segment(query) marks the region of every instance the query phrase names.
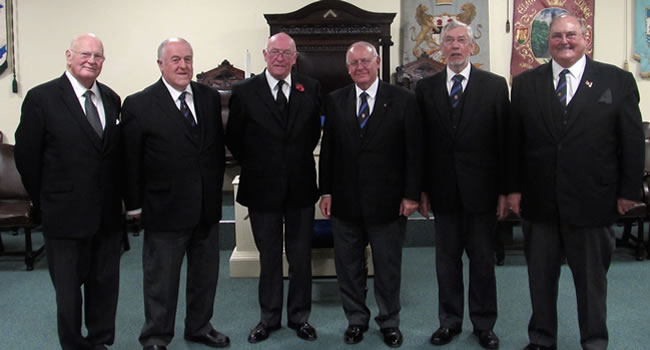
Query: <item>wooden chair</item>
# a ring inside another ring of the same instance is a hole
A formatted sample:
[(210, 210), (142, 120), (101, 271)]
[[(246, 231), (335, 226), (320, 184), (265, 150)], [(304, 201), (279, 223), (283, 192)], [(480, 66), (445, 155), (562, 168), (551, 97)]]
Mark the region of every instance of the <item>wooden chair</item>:
[(38, 255), (44, 251), (44, 245), (34, 251), (32, 244), (32, 230), (36, 225), (36, 221), (33, 217), (31, 201), (23, 185), (15, 164), (13, 146), (8, 144), (0, 144), (0, 229), (4, 230), (8, 229), (15, 232), (22, 228), (25, 235), (25, 250), (17, 252), (5, 252), (0, 238), (0, 254), (5, 255), (24, 255), (27, 270), (33, 270), (34, 261)]

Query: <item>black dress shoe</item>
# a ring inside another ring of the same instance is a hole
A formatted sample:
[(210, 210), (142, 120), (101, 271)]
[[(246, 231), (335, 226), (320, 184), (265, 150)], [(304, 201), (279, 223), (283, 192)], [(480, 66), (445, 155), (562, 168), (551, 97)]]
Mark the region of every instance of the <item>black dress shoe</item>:
[(522, 350), (556, 350), (556, 346), (550, 346), (550, 347), (538, 345), (530, 343)]
[(297, 323), (289, 322), (288, 325), (289, 328), (296, 330), (297, 336), (308, 341), (312, 341), (317, 339), (317, 334), (315, 329), (310, 324), (306, 322), (302, 323)]
[(368, 326), (359, 326), (351, 325), (347, 327), (347, 328), (344, 335), (344, 342), (348, 344), (356, 344), (362, 341), (363, 339), (363, 333), (368, 330)]
[(492, 330), (483, 330), (485, 331), (474, 330), (474, 334), (479, 338), (479, 343), (483, 348), (488, 349), (498, 349), (499, 345), (499, 339), (496, 335)]
[(432, 334), (431, 339), (431, 343), (435, 345), (444, 345), (449, 343), (453, 338), (455, 336), (461, 333), (461, 329), (454, 329), (443, 327), (441, 327)]
[(390, 328), (382, 328), (381, 331), (383, 335), (383, 339), (385, 344), (391, 347), (400, 347), (403, 342), (403, 336), (398, 327), (392, 327)]
[(150, 345), (149, 346), (145, 346), (144, 345), (143, 350), (167, 350), (167, 347), (163, 345)]
[(250, 331), (248, 338), (248, 343), (256, 343), (267, 339), (269, 335), (272, 331), (280, 329), (280, 324), (274, 326), (268, 327), (262, 324), (263, 323), (258, 323), (258, 325)]
[(224, 348), (230, 344), (230, 339), (225, 335), (220, 333), (215, 329), (211, 329), (209, 332), (201, 335), (185, 335), (185, 340), (187, 340), (216, 348)]
[(229, 346), (230, 342), (229, 337), (213, 329), (207, 333), (199, 336), (185, 335), (185, 339), (189, 341), (200, 343), (212, 347), (221, 348)]

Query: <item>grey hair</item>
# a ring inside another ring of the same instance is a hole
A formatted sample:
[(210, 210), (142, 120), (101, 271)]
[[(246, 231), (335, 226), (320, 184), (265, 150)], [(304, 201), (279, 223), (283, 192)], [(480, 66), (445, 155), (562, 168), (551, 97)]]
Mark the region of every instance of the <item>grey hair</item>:
[(448, 32), (458, 27), (462, 27), (465, 28), (466, 34), (472, 44), (473, 43), (475, 42), (472, 27), (462, 22), (455, 20), (451, 20), (453, 21), (447, 23), (443, 28), (441, 32), (440, 37), (443, 41)]
[(550, 29), (557, 20), (565, 18), (573, 18), (577, 20), (580, 24), (583, 37), (586, 37), (586, 32), (587, 34), (586, 28), (586, 24), (584, 20), (568, 13), (563, 13), (553, 17), (550, 23), (549, 28), (549, 37), (551, 33)]
[(164, 50), (167, 44), (171, 42), (181, 42), (186, 43), (189, 47), (191, 52), (193, 53), (193, 50), (191, 44), (186, 40), (182, 38), (176, 37), (170, 37), (172, 38), (165, 39), (159, 46), (157, 50), (157, 60), (161, 60), (164, 54)]
[(364, 46), (368, 48), (372, 51), (373, 57), (378, 57), (378, 53), (374, 45), (368, 42), (364, 41), (359, 41), (350, 45), (346, 51), (346, 63), (350, 64), (347, 60), (347, 54), (355, 47), (360, 46)]

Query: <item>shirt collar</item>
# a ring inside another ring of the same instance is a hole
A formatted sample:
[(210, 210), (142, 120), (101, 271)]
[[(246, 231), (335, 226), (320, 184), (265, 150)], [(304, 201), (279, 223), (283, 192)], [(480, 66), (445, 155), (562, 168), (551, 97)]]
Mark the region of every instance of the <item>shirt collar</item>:
[[(584, 55), (570, 67), (567, 68), (573, 77), (577, 78), (581, 77), (584, 71), (586, 64), (586, 56)], [(556, 79), (562, 70), (566, 69), (560, 65), (554, 60), (552, 60), (552, 70), (554, 79)]]
[(471, 66), (471, 62), (468, 62), (467, 66), (459, 73), (457, 73), (453, 71), (449, 68), (449, 66), (446, 67), (447, 75), (447, 82), (449, 83), (456, 74), (460, 74), (464, 77), (463, 82), (468, 82), (469, 78), (470, 78)]
[(100, 94), (96, 80), (95, 82), (94, 82), (90, 89), (87, 88), (82, 85), (70, 72), (66, 70), (65, 73), (72, 86), (76, 96), (81, 99), (87, 90), (91, 90), (94, 94), (95, 96), (100, 97)]
[[(271, 90), (274, 90), (279, 80), (273, 77), (267, 69), (265, 69), (265, 75), (269, 86)], [(290, 74), (285, 78), (283, 79), (287, 85), (287, 86), (291, 87), (291, 82), (292, 82), (291, 78), (291, 74)]]
[[(377, 77), (373, 83), (374, 84), (371, 84), (369, 88), (365, 90), (369, 97), (373, 99), (375, 98), (378, 90), (379, 82), (379, 78)], [(364, 90), (359, 87), (359, 86), (355, 84), (356, 97), (358, 98), (360, 95)]]
[(183, 91), (180, 91), (176, 89), (166, 81), (164, 77), (162, 77), (162, 80), (164, 84), (168, 90), (173, 100), (173, 101), (177, 101), (180, 96), (182, 92), (186, 92), (187, 94), (192, 95), (192, 93), (191, 84), (188, 84)]

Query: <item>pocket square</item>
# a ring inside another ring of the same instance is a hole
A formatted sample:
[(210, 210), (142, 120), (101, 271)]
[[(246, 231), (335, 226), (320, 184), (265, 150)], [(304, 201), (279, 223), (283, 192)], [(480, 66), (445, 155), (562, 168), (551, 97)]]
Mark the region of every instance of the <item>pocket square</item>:
[(598, 101), (598, 103), (612, 104), (612, 94), (610, 89), (608, 88), (600, 97)]

